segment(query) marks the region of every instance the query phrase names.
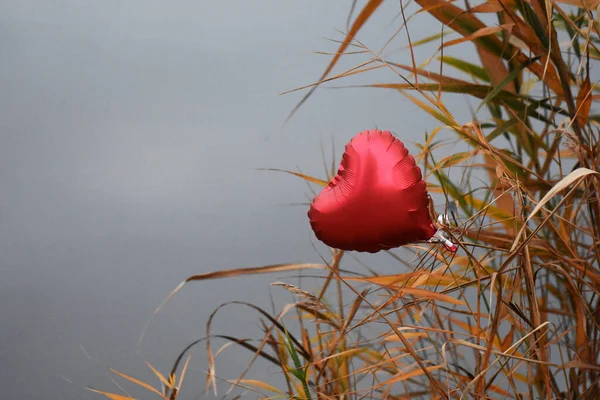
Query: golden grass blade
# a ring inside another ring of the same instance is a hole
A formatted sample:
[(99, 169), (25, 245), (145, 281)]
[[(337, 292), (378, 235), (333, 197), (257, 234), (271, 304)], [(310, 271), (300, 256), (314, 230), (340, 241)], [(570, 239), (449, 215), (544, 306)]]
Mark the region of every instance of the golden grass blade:
[[(457, 93), (466, 94), (484, 100), (480, 106), (484, 105), (488, 102), (495, 104), (502, 105), (514, 110), (519, 113), (528, 115), (545, 122), (547, 122), (543, 115), (536, 111), (538, 105), (547, 109), (547, 105), (540, 103), (534, 106), (528, 104), (529, 99), (523, 96), (515, 94), (501, 88), (494, 88), (488, 85), (474, 84), (458, 80), (450, 80), (448, 78), (446, 83), (439, 84), (435, 83), (420, 83), (418, 88), (411, 84), (401, 83), (384, 83), (349, 86), (350, 87), (362, 87), (386, 89), (396, 89), (406, 96), (405, 90), (417, 90), (422, 93), (424, 91), (434, 91), (448, 93)], [(448, 122), (448, 118), (452, 118), (452, 116), (444, 112), (440, 113), (429, 107), (425, 110), (438, 119), (443, 122)], [(494, 94), (491, 92), (497, 90)], [(422, 107), (420, 102), (419, 107)]]
[(168, 400), (163, 394), (156, 389), (150, 385), (144, 382), (125, 374), (113, 369), (109, 370), (132, 382), (137, 384), (142, 387), (156, 394), (162, 398), (166, 400)]
[[(337, 50), (336, 54), (319, 79), (321, 81), (327, 77), (327, 76), (335, 66), (346, 49), (360, 29), (378, 8), (382, 4), (383, 0), (368, 0), (367, 4), (363, 8), (352, 25), (344, 40)], [(311, 89), (294, 108), (286, 119), (289, 120), (302, 105), (312, 94), (319, 85), (315, 85)]]
[(343, 42), (338, 49), (334, 57), (326, 69), (323, 73), (321, 79), (325, 78), (334, 67), (345, 50), (354, 38), (357, 33), (377, 9), (381, 4), (384, 0), (369, 0), (367, 4), (363, 8), (357, 17), (350, 30), (346, 36)]
[[(406, 65), (392, 62), (387, 63), (396, 67), (401, 68), (414, 74), (417, 74), (438, 82), (445, 84), (465, 85), (467, 86), (472, 85), (472, 83), (459, 79), (439, 74), (420, 68), (415, 68), (411, 66)], [(419, 84), (419, 88), (422, 86)], [(417, 89), (415, 86), (413, 89)], [(429, 88), (424, 90), (430, 90)]]
[(418, 288), (399, 288), (398, 291), (398, 295), (403, 295), (408, 294), (423, 299), (428, 299), (445, 302), (452, 304), (459, 305), (465, 305), (467, 304), (463, 301), (455, 298), (451, 296), (427, 290)]
[(591, 93), (592, 93), (590, 81), (589, 74), (588, 74), (582, 86), (579, 91), (577, 98), (576, 108), (577, 112), (577, 119), (579, 127), (583, 128), (588, 123), (588, 119), (590, 110), (592, 103), (592, 98)]
[[(508, 353), (508, 350), (515, 349), (517, 348), (519, 344), (523, 342), (526, 338), (521, 338), (520, 340), (510, 346), (506, 352), (502, 352), (497, 350), (492, 350), (492, 354), (493, 353), (499, 356), (515, 359), (531, 363), (534, 363), (544, 365), (551, 365), (554, 367), (559, 367), (558, 365), (538, 360), (515, 355), (515, 352)], [(448, 341), (448, 343), (458, 344), (483, 352), (487, 351), (487, 348), (458, 338), (453, 338)], [(530, 336), (534, 331), (531, 331), (526, 337)], [(545, 326), (549, 323), (545, 322), (541, 327)], [(535, 330), (536, 332), (539, 328)]]
[(146, 364), (158, 378), (164, 385), (170, 389), (173, 389), (173, 385), (169, 382), (166, 379), (160, 372), (153, 367), (150, 363), (146, 362)]
[(176, 381), (176, 377), (175, 374), (171, 374), (169, 377), (169, 382), (171, 386), (175, 386)]
[(455, 121), (454, 121), (452, 117), (444, 113), (438, 111), (421, 101), (405, 92), (404, 90), (400, 92), (416, 105), (441, 122), (445, 124), (445, 125), (454, 129), (460, 129), (460, 125)]
[(332, 313), (324, 313), (317, 310), (313, 307), (306, 304), (301, 303), (297, 304), (297, 308), (304, 311), (309, 315), (306, 317), (312, 317), (312, 319), (317, 320), (321, 323), (326, 323), (330, 325), (336, 329), (342, 329), (342, 325), (336, 321), (336, 315)]
[(578, 360), (572, 360), (559, 367), (562, 369), (571, 369), (569, 368), (585, 369), (600, 370), (600, 365), (596, 364), (590, 364), (582, 362)]
[(89, 390), (96, 393), (101, 394), (112, 400), (137, 400), (134, 398), (129, 396), (125, 396), (107, 392), (102, 391), (94, 389), (88, 388), (88, 390)]
[(187, 278), (185, 282), (227, 278), (248, 275), (285, 272), (312, 269), (326, 269), (326, 266), (319, 264), (306, 263), (308, 264), (277, 264), (259, 267), (241, 268), (217, 271), (203, 274), (195, 275)]
[(157, 308), (154, 313), (158, 313), (161, 308), (187, 283), (193, 281), (200, 281), (204, 280), (228, 278), (246, 275), (286, 272), (307, 269), (320, 269), (327, 268), (323, 265), (319, 264), (276, 264), (261, 267), (239, 268), (212, 272), (189, 277), (175, 288)]
[[(341, 357), (345, 357), (350, 358), (355, 355), (362, 353), (367, 353), (371, 352), (369, 349), (365, 348), (355, 348), (351, 349), (345, 350), (341, 352), (337, 352), (329, 356), (323, 358), (316, 361), (318, 363), (322, 363), (325, 361), (336, 358)], [(380, 356), (380, 352), (376, 354)]]
[(513, 9), (516, 5), (514, 0), (505, 0), (501, 1), (497, 0), (489, 0), (481, 4), (474, 7), (469, 10), (473, 13), (494, 13), (499, 12), (503, 10), (505, 6)]
[(440, 160), (437, 164), (434, 169), (429, 172), (429, 175), (438, 169), (442, 169), (457, 165), (462, 163), (465, 161), (470, 159), (474, 157), (474, 152), (459, 152), (448, 156)]
[[(185, 363), (184, 363), (179, 380), (179, 382), (176, 389), (178, 392), (181, 388), (181, 386), (185, 377), (186, 372), (189, 364), (190, 358), (191, 360), (191, 355), (188, 355), (188, 356)], [(174, 376), (174, 374), (170, 375), (173, 376)]]
[(506, 352), (510, 347), (511, 346), (514, 339), (514, 337), (516, 326), (512, 325), (510, 330), (506, 335), (502, 341), (500, 345), (500, 348), (502, 352)]
[(346, 281), (367, 282), (383, 286), (397, 287), (401, 285), (409, 285), (421, 278), (425, 278), (425, 280), (421, 282), (421, 285), (427, 286), (450, 285), (459, 285), (468, 282), (468, 280), (463, 278), (456, 278), (440, 274), (423, 271), (416, 271), (411, 273), (365, 277), (344, 277), (343, 279)]
[[(426, 372), (421, 369), (417, 368), (405, 373), (401, 373), (390, 379), (376, 386), (377, 387), (394, 384), (400, 382), (425, 374)], [(434, 366), (426, 367), (427, 373), (430, 373), (434, 371), (446, 367), (443, 365), (436, 365)]]
[[(513, 192), (509, 190), (504, 191), (500, 188), (498, 188), (499, 181), (502, 173), (500, 165), (490, 154), (484, 154), (483, 157), (488, 171), (488, 175), (491, 183), (497, 187), (492, 192), (495, 197), (495, 203), (498, 209), (502, 211), (505, 216), (515, 215), (516, 208), (513, 196), (512, 197)], [(509, 233), (513, 233), (514, 229), (507, 226)], [(497, 167), (500, 167), (500, 173), (498, 173)]]
[[(428, 13), (437, 19), (445, 25), (449, 27), (463, 36), (468, 36), (487, 26), (482, 21), (472, 14), (466, 12), (462, 9), (444, 0), (414, 0), (422, 7), (428, 9)], [(474, 44), (480, 45), (484, 48), (499, 56), (502, 56), (503, 47), (501, 41), (497, 38), (493, 36), (485, 36), (473, 39)]]
[(342, 78), (366, 72), (386, 67), (383, 65), (378, 65), (367, 67), (363, 67), (374, 62), (372, 61), (368, 61), (358, 66), (356, 66), (346, 71), (341, 73), (319, 81), (299, 87), (281, 92), (280, 95), (283, 95), (313, 87), (315, 87), (323, 83), (333, 81)]
[(265, 382), (259, 380), (243, 379), (238, 382), (240, 383), (256, 387), (257, 388), (276, 393), (280, 395), (284, 395), (284, 393), (275, 387)]
[(588, 9), (593, 10), (597, 8), (600, 3), (600, 0), (554, 0), (560, 3), (562, 3), (578, 7), (584, 9)]
[(467, 36), (452, 40), (445, 43), (441, 47), (445, 48), (466, 42), (470, 42), (477, 38), (485, 36), (494, 34), (503, 30), (510, 31), (513, 26), (514, 28), (515, 23), (510, 23), (497, 26), (490, 26), (482, 28)]
[(421, 150), (419, 154), (417, 154), (415, 158), (418, 164), (420, 164), (424, 158), (428, 156), (431, 152), (437, 145), (437, 141), (435, 144), (433, 141), (437, 134), (441, 131), (442, 127), (436, 127), (426, 136), (426, 140), (424, 144), (418, 143), (414, 144)]
[(568, 187), (575, 182), (589, 175), (599, 175), (599, 173), (586, 168), (579, 168), (569, 174), (556, 184), (540, 201), (534, 208), (518, 233), (510, 250), (512, 252), (517, 248), (523, 233), (527, 227), (527, 223), (534, 217), (536, 213), (542, 209), (550, 199), (560, 192)]
[(512, 33), (518, 38), (525, 43), (534, 55), (542, 57), (542, 63), (546, 64), (548, 57), (548, 39), (545, 34), (542, 26), (539, 20), (533, 11), (529, 3), (522, 0), (516, 0), (520, 12), (523, 17), (522, 19), (514, 10), (507, 8), (505, 11), (509, 19), (515, 23), (515, 28)]
[[(183, 288), (186, 283), (193, 281), (200, 281), (214, 279), (228, 278), (246, 275), (286, 272), (308, 269), (323, 269), (328, 267), (321, 264), (277, 264), (260, 267), (241, 268), (217, 271), (209, 273), (191, 276), (179, 284), (155, 310), (153, 314), (157, 314), (168, 301)], [(148, 325), (146, 325), (143, 330), (138, 341), (139, 344), (144, 336)]]
[[(488, 392), (489, 391), (492, 391), (499, 394), (506, 397), (502, 398), (504, 399), (511, 399), (515, 397), (511, 397), (511, 393), (495, 385), (490, 385), (486, 388)], [(461, 375), (451, 370), (447, 371), (459, 379), (464, 383), (462, 384), (467, 384), (471, 381), (472, 377), (468, 376)]]
[[(462, 340), (463, 339), (452, 338), (445, 343), (442, 347), (442, 353), (445, 362), (447, 360), (446, 347), (447, 343), (453, 343), (458, 344), (484, 352), (490, 351), (495, 354), (504, 357), (516, 359), (530, 363), (533, 363), (541, 365), (551, 365), (557, 368), (557, 365), (547, 362), (529, 358), (514, 356), (514, 353), (502, 352), (496, 351), (492, 349), (488, 349), (482, 346)], [(494, 365), (500, 361), (500, 358), (497, 358), (489, 364), (477, 375), (470, 381), (465, 389), (467, 389), (475, 384), (486, 375), (486, 374)], [(521, 343), (527, 339), (527, 338), (548, 325), (548, 321), (544, 323), (534, 329), (510, 347), (509, 350), (513, 349), (516, 350)]]
[(368, 293), (368, 289), (366, 289), (361, 292), (359, 296), (358, 295), (354, 301), (353, 300), (352, 306), (345, 320), (344, 325), (342, 328), (342, 332), (345, 334), (348, 327), (352, 321), (360, 307), (364, 298)]
[[(411, 339), (428, 337), (427, 333), (423, 332), (408, 332), (403, 334), (406, 339)], [(383, 340), (385, 342), (397, 342), (402, 340), (395, 334), (394, 335), (390, 335), (385, 337)]]
[[(511, 51), (505, 51), (503, 44), (498, 38), (492, 35), (474, 38), (473, 42), (476, 46), (483, 64), (487, 71), (492, 73), (495, 85), (509, 73), (503, 63), (499, 61), (501, 57), (509, 61), (515, 59), (521, 64), (528, 64), (528, 68), (547, 84), (558, 96), (563, 96), (563, 87), (556, 71), (552, 64), (541, 65), (537, 63), (531, 63), (526, 55), (519, 51), (516, 55)], [(442, 0), (415, 0), (418, 4), (427, 9), (430, 14), (452, 29), (464, 36), (470, 35), (478, 30), (487, 27), (484, 23), (472, 14), (466, 12), (460, 8)], [(522, 21), (515, 13), (511, 13), (512, 20), (517, 23)], [(533, 38), (525, 37), (525, 40), (532, 42)], [(504, 8), (504, 12), (511, 12), (510, 8)], [(538, 56), (542, 55), (546, 61), (545, 53), (541, 52)], [(538, 42), (532, 43), (539, 50)], [(520, 24), (518, 28), (527, 29)], [(509, 86), (508, 90), (513, 91)]]

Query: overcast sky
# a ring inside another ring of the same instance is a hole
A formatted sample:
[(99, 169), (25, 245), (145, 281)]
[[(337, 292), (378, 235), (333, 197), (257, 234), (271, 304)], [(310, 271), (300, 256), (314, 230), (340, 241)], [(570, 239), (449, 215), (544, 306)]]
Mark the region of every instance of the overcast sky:
[[(16, 399), (97, 398), (82, 386), (118, 390), (105, 375), (108, 367), (147, 377), (142, 360), (148, 360), (166, 372), (178, 349), (203, 334), (205, 321), (216, 306), (228, 300), (245, 300), (269, 307), (269, 283), (283, 277), (263, 276), (190, 285), (152, 322), (138, 355), (137, 340), (155, 308), (177, 284), (189, 275), (221, 269), (289, 262), (319, 262), (326, 249), (314, 240), (306, 215), (307, 207), (291, 204), (310, 201), (311, 191), (302, 181), (288, 175), (255, 169), (276, 168), (298, 170), (324, 178), (321, 145), (330, 163), (333, 137), (338, 161), (345, 142), (360, 131), (377, 127), (393, 131), (403, 140), (419, 140), (438, 124), (395, 92), (361, 89), (319, 90), (286, 126), (284, 120), (304, 92), (282, 96), (278, 93), (316, 81), (331, 58), (311, 52), (334, 51), (337, 45), (326, 38), (341, 39), (351, 1), (277, 1), (273, 0), (177, 1), (106, 0), (102, 1), (0, 1), (0, 359), (0, 381), (3, 396)], [(398, 26), (398, 2), (389, 2), (358, 37), (377, 52)], [(219, 320), (219, 334), (255, 328), (255, 316), (234, 308)], [(414, 40), (439, 32), (439, 24), (418, 17), (409, 26)], [(389, 45), (397, 60), (409, 63), (404, 34)], [(335, 84), (398, 80), (388, 71)], [(398, 268), (387, 256), (362, 258), (383, 268)], [(200, 349), (195, 367), (199, 377), (204, 367)], [(352, 66), (366, 60), (363, 55), (342, 64)], [(246, 364), (234, 354), (222, 362)], [(416, 55), (422, 60), (431, 54), (431, 46)]]

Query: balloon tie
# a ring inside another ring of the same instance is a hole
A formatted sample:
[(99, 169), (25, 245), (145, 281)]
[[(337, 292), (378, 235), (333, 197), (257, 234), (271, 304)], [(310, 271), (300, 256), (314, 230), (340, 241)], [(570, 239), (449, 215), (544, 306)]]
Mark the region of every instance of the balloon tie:
[[(449, 240), (444, 231), (439, 228), (429, 241), (431, 243), (442, 243), (446, 249), (454, 253), (458, 250), (458, 246), (456, 244)], [(438, 221), (440, 224), (447, 225), (448, 223), (448, 219), (447, 215), (443, 214), (438, 216)]]

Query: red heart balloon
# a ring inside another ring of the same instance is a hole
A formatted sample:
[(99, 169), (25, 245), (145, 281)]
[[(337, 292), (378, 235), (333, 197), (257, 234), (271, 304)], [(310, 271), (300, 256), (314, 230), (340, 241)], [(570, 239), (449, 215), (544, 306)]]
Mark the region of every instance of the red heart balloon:
[(374, 253), (384, 249), (388, 249), (423, 240), (430, 240), (437, 231), (430, 219), (426, 183), (422, 179), (421, 171), (403, 144), (388, 131), (370, 130), (357, 134), (346, 146), (337, 175), (331, 181), (312, 201), (308, 214), (312, 228), (318, 239), (333, 248)]

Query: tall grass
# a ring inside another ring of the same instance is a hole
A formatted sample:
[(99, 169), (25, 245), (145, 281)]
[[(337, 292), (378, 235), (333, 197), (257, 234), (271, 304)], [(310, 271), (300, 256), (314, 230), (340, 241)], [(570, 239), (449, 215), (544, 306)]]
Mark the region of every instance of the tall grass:
[[(350, 28), (317, 83), (300, 88), (308, 91), (293, 113), (323, 84), (379, 69), (393, 71), (394, 80), (363, 85), (365, 89), (396, 90), (440, 125), (422, 138), (417, 158), (424, 170), (430, 193), (450, 206), (451, 222), (443, 227), (461, 248), (455, 255), (429, 245), (415, 244), (406, 247), (419, 257), (411, 272), (392, 275), (353, 275), (343, 271), (344, 252), (333, 249), (324, 264), (290, 264), (224, 271), (187, 278), (186, 282), (251, 274), (316, 269), (327, 271), (319, 291), (310, 292), (285, 282), (274, 283), (293, 293), (298, 300), (275, 315), (250, 304), (241, 304), (257, 310), (265, 334), (255, 342), (221, 335), (282, 370), (281, 386), (250, 379), (252, 366), (231, 383), (256, 392), (256, 397), (307, 399), (471, 399), (600, 399), (600, 180), (599, 115), (594, 114), (598, 91), (592, 78), (600, 56), (597, 0), (491, 0), (483, 2), (415, 0), (417, 12), (430, 14), (444, 29), (429, 37), (412, 38), (406, 28), (411, 17), (402, 1), (397, 34), (408, 40), (411, 64), (400, 64), (361, 44), (355, 37), (384, 1), (353, 2)], [(478, 105), (470, 120), (459, 120), (444, 102), (450, 94), (472, 98)], [(205, 344), (208, 357), (207, 387), (216, 390), (216, 366), (210, 320), (205, 340), (189, 345)], [(182, 351), (168, 379), (162, 376), (159, 392), (164, 399), (176, 399), (175, 378), (189, 349)], [(332, 72), (342, 57), (364, 57), (354, 67), (332, 76)], [(477, 57), (468, 61), (448, 55), (455, 46), (475, 48)], [(440, 43), (423, 64), (415, 63), (422, 44)], [(440, 158), (448, 142), (461, 142), (465, 150)], [(332, 176), (312, 177), (292, 172), (312, 184), (325, 185)], [(449, 179), (448, 167), (461, 168), (461, 180)], [(373, 327), (385, 333), (374, 337), (359, 335)]]

